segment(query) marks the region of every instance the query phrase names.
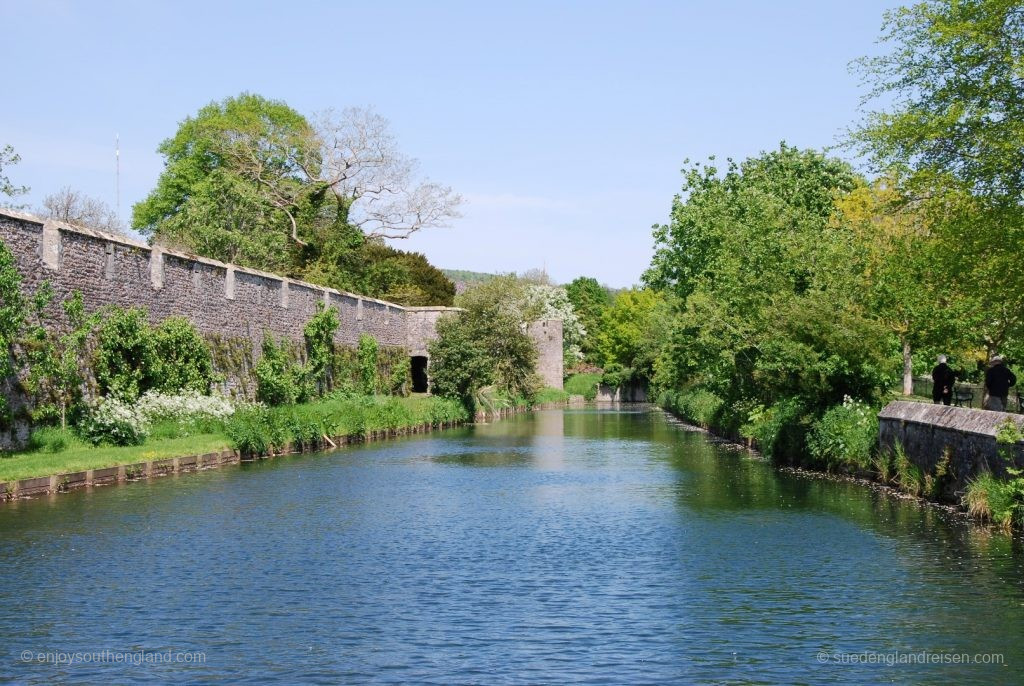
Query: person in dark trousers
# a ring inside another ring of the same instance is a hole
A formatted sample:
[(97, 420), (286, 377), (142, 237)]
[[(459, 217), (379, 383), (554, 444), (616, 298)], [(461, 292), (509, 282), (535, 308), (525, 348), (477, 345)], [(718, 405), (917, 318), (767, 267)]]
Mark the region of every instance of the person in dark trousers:
[(932, 393), (933, 402), (937, 404), (941, 403), (947, 406), (951, 404), (956, 376), (954, 372), (947, 363), (947, 357), (944, 355), (939, 355), (937, 359), (937, 365), (933, 368), (932, 373), (933, 386)]
[(1016, 376), (1008, 369), (1002, 356), (996, 355), (990, 361), (985, 374), (985, 385), (988, 396), (985, 407), (986, 409), (1005, 412), (1008, 408), (1008, 399), (1009, 389), (1016, 384)]

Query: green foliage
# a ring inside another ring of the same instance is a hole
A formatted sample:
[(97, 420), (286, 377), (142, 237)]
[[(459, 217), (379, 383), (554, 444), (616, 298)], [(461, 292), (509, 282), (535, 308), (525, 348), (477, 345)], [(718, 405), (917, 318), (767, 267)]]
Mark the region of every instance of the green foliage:
[(265, 333), (262, 348), (262, 355), (254, 370), (257, 400), (271, 406), (291, 404), (305, 399), (308, 395), (304, 370), (301, 365), (294, 361), (288, 344), (284, 341), (277, 343), (269, 333)]
[[(14, 357), (14, 347), (20, 336), (29, 312), (27, 301), (21, 291), (21, 277), (17, 270), (14, 258), (4, 242), (0, 240), (0, 384), (4, 384), (15, 372)], [(9, 403), (5, 393), (0, 393), (0, 427), (7, 425), (11, 418)], [(0, 182), (6, 182), (6, 178), (0, 178)]]
[(93, 364), (93, 370), (100, 392), (104, 396), (112, 396), (130, 402), (135, 400), (145, 391), (159, 383), (158, 374), (159, 361), (145, 310), (140, 308), (124, 309), (112, 307), (105, 311), (103, 320), (98, 326), (95, 356)]
[(786, 398), (767, 407), (755, 406), (748, 415), (748, 421), (740, 429), (742, 435), (755, 441), (760, 452), (767, 458), (776, 463), (797, 463), (806, 450), (806, 439), (809, 428), (809, 418), (802, 403), (797, 398)]
[(598, 386), (601, 381), (602, 375), (595, 373), (582, 373), (570, 376), (564, 383), (564, 388), (567, 393), (571, 395), (578, 395), (583, 396), (585, 400), (590, 401), (594, 400), (597, 394)]
[(596, 329), (590, 333), (595, 359), (604, 367), (607, 374), (610, 369), (627, 368), (634, 373), (607, 379), (605, 383), (616, 387), (633, 376), (649, 379), (653, 376), (654, 360), (658, 353), (659, 334), (665, 301), (657, 292), (647, 289), (628, 289), (618, 294), (611, 305), (603, 310)]
[(436, 395), (457, 398), (470, 406), (477, 391), (493, 383), (494, 369), (484, 342), (476, 337), (474, 330), (456, 315), (446, 315), (438, 320), (436, 328), (437, 338), (428, 345), (431, 362), (430, 368), (432, 392)]
[(48, 284), (44, 283), (34, 298), (36, 322), (27, 333), (22, 345), (28, 365), (26, 387), (33, 397), (33, 421), (42, 422), (55, 418), (59, 420), (61, 427), (66, 427), (69, 414), (78, 414), (83, 398), (83, 389), (87, 373), (88, 343), (93, 331), (100, 319), (98, 314), (86, 316), (81, 293), (76, 291), (62, 305), (67, 324), (59, 331), (55, 322), (50, 321), (46, 311), (52, 297)]
[(719, 415), (724, 402), (716, 395), (704, 389), (691, 389), (681, 392), (666, 391), (659, 397), (659, 404), (675, 414), (703, 428), (712, 428), (717, 426)]
[(157, 150), (165, 157), (165, 168), (149, 196), (133, 208), (133, 224), (143, 234), (212, 258), (282, 272), (290, 267), (292, 221), (298, 214), (315, 212), (324, 200), (322, 191), (304, 182), (306, 168), (317, 168), (318, 145), (308, 122), (286, 104), (245, 93), (204, 107), (195, 116), (183, 120), (175, 136), (164, 141)]
[(525, 331), (528, 321), (526, 310), (528, 284), (512, 276), (501, 276), (480, 284), (460, 295), (455, 302), (465, 311), (457, 315), (442, 317), (437, 326), (438, 338), (429, 345), (433, 393), (461, 399), (467, 406), (472, 406), (482, 389), (492, 385), (499, 393), (512, 397), (532, 398), (540, 384), (536, 371), (537, 349)]
[(383, 396), (354, 396), (342, 394), (311, 403), (271, 408), (256, 406), (240, 409), (226, 422), (226, 430), (235, 449), (247, 454), (259, 454), (286, 449), (316, 449), (326, 445), (325, 437), (362, 437), (372, 432), (404, 429), (425, 424), (436, 426), (469, 419), (469, 415), (457, 400), (435, 397), (401, 399)]
[(1024, 53), (1024, 14), (1015, 0), (926, 0), (886, 12), (883, 39), (890, 52), (858, 61), (862, 76), (873, 87), (869, 95), (884, 102), (888, 108), (870, 113), (853, 138), (881, 169), (897, 164), (912, 165), (922, 172), (951, 174), (967, 186), (986, 194), (1006, 197), (1017, 203), (1024, 192), (1024, 85), (1019, 72)]
[(877, 411), (869, 405), (847, 397), (842, 404), (832, 407), (819, 419), (814, 422), (807, 438), (807, 447), (811, 456), (831, 469), (850, 469), (861, 472), (867, 471), (872, 465), (873, 452), (878, 440), (878, 426)]
[(371, 395), (376, 392), (378, 385), (378, 345), (376, 339), (365, 333), (360, 335), (358, 346), (358, 357), (362, 392)]
[(548, 387), (539, 390), (533, 398), (533, 402), (537, 404), (556, 403), (564, 402), (568, 400), (570, 394), (565, 390)]
[(1024, 481), (1019, 470), (1010, 470), (1010, 478), (1006, 480), (999, 479), (988, 472), (984, 472), (969, 483), (965, 494), (964, 501), (969, 513), (980, 520), (993, 522), (1008, 531), (1013, 525), (1024, 525)]
[(86, 445), (77, 434), (68, 428), (56, 427), (40, 427), (31, 432), (26, 449), (31, 452), (48, 453), (54, 454), (63, 452), (70, 449), (80, 448)]
[(315, 386), (317, 394), (321, 395), (333, 387), (333, 367), (332, 363), (335, 351), (334, 336), (340, 324), (337, 308), (331, 307), (325, 307), (323, 303), (317, 303), (317, 312), (304, 327), (304, 337), (306, 346), (307, 376)]
[(211, 385), (215, 380), (212, 357), (209, 346), (190, 321), (182, 317), (170, 317), (159, 324), (152, 330), (153, 346), (157, 363), (157, 368), (151, 388), (167, 392), (190, 390), (205, 394), (209, 394)]
[[(796, 399), (808, 412), (817, 413), (840, 401), (844, 395), (870, 398), (893, 378), (891, 334), (865, 310), (861, 293), (853, 286), (859, 273), (847, 250), (852, 235), (835, 224), (835, 197), (854, 189), (856, 178), (847, 164), (812, 151), (800, 151), (782, 144), (779, 149), (736, 164), (731, 162), (723, 176), (712, 166), (695, 165), (687, 170), (682, 194), (674, 201), (671, 224), (655, 229), (656, 254), (645, 280), (676, 295), (656, 324), (658, 353), (651, 365), (656, 387), (671, 388), (700, 385), (724, 400), (729, 407), (770, 406), (785, 398)], [(642, 334), (624, 340), (644, 342)]]

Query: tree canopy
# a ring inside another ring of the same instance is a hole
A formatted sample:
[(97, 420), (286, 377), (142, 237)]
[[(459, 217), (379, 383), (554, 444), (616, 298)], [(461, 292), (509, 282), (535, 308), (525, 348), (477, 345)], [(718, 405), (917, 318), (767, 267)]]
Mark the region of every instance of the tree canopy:
[(384, 119), (368, 110), (351, 109), (317, 116), (313, 123), (283, 102), (247, 93), (209, 104), (180, 124), (177, 133), (159, 146), (166, 164), (154, 190), (133, 209), (134, 226), (151, 240), (227, 262), (232, 262), (413, 305), (450, 305), (455, 287), (420, 254), (402, 252), (384, 244), (384, 238), (400, 238), (426, 227), (439, 226), (456, 216), (460, 198), (447, 187), (417, 179), (415, 161), (400, 153)]

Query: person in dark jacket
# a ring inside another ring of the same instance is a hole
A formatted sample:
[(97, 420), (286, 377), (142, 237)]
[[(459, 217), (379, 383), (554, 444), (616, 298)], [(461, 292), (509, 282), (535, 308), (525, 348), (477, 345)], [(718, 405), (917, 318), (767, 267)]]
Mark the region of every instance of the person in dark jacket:
[(933, 402), (937, 404), (941, 403), (947, 406), (951, 404), (956, 376), (954, 372), (947, 363), (947, 357), (944, 355), (939, 355), (937, 359), (937, 365), (933, 368), (932, 373), (933, 386), (932, 393)]
[(1008, 369), (1002, 356), (996, 354), (990, 362), (985, 374), (985, 387), (989, 397), (986, 403), (986, 409), (1000, 411), (1006, 411), (1008, 407), (1008, 399), (1009, 389), (1016, 384), (1016, 376)]

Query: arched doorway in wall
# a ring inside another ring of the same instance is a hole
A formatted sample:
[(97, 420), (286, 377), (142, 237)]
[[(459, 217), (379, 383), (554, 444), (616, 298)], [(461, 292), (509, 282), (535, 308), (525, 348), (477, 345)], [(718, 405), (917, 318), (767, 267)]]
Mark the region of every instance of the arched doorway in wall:
[(411, 356), (411, 363), (412, 387), (412, 392), (417, 393), (426, 393), (428, 390), (428, 379), (427, 375), (428, 359), (426, 356)]

